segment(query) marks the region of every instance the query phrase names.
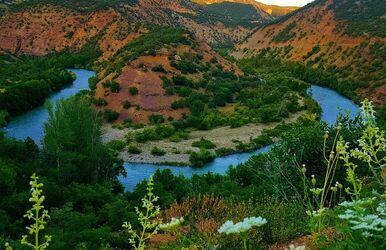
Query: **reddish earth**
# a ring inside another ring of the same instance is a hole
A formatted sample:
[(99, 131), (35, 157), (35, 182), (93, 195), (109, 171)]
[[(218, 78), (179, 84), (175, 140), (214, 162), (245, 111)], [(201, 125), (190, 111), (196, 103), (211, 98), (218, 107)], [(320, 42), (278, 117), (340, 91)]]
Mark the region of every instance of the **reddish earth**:
[[(328, 7), (334, 1), (330, 0), (324, 5), (318, 5), (299, 11), (294, 15), (276, 24), (271, 24), (257, 30), (247, 39), (243, 42), (237, 45), (234, 54), (236, 58), (250, 57), (262, 50), (268, 48), (276, 48), (281, 49), (281, 56), (287, 60), (293, 60), (305, 62), (313, 62), (313, 66), (326, 65), (335, 66), (341, 68), (351, 68), (348, 77), (349, 80), (354, 82), (359, 79), (377, 77), (386, 66), (386, 62), (382, 60), (379, 56), (370, 52), (369, 46), (362, 46), (360, 45), (377, 43), (386, 44), (386, 38), (362, 36), (354, 37), (345, 34), (344, 26), (341, 21), (337, 20), (333, 12)], [(375, 102), (380, 105), (386, 104), (385, 91), (386, 78), (370, 82), (371, 85), (382, 86), (377, 88), (370, 87), (358, 90), (358, 93), (363, 97), (369, 97)], [(290, 27), (291, 23), (296, 25), (286, 34), (292, 34), (293, 37), (285, 41), (275, 41), (274, 37), (281, 33), (286, 28)], [(373, 70), (370, 68), (374, 60), (380, 60), (383, 66)], [(317, 44), (320, 49), (319, 53), (309, 54)], [(292, 45), (292, 49), (286, 53), (284, 48)]]
[[(12, 14), (8, 14), (0, 18), (0, 48), (15, 53), (19, 53), (37, 55), (44, 55), (52, 51), (58, 51), (62, 50), (66, 47), (80, 47), (86, 43), (87, 39), (97, 34), (117, 17), (118, 14), (112, 11), (105, 11), (97, 12), (92, 14), (84, 15), (65, 9), (52, 6), (45, 6), (39, 9), (35, 8), (29, 11), (20, 12)], [(72, 36), (68, 35), (72, 32)]]
[[(157, 24), (177, 23), (189, 29), (195, 33), (197, 38), (211, 42), (227, 39), (231, 36), (240, 39), (247, 34), (248, 30), (240, 27), (228, 28), (220, 23), (213, 25), (198, 23), (183, 15), (176, 19), (171, 19), (170, 12), (182, 14), (195, 14), (194, 8), (179, 1), (153, 0), (140, 0), (138, 5), (121, 7), (120, 11), (110, 10), (103, 10), (85, 14), (60, 7), (48, 5), (35, 7), (14, 13), (9, 13), (0, 18), (0, 51), (13, 54), (43, 55), (56, 51), (60, 51), (66, 48), (79, 48), (86, 44), (91, 37), (100, 36), (99, 47), (103, 53), (98, 62), (107, 62), (121, 48), (132, 40), (147, 32), (143, 27), (137, 27), (136, 21), (153, 21)], [(190, 113), (187, 109), (171, 110), (171, 104), (181, 98), (174, 95), (170, 96), (166, 95), (160, 77), (164, 75), (170, 78), (174, 75), (182, 73), (171, 66), (168, 58), (172, 51), (177, 54), (188, 53), (201, 53), (204, 62), (209, 62), (214, 56), (224, 70), (232, 70), (239, 75), (243, 73), (236, 66), (216, 53), (204, 42), (197, 42), (195, 49), (188, 46), (180, 46), (176, 48), (162, 49), (158, 51), (156, 56), (143, 56), (125, 65), (119, 74), (113, 73), (105, 77), (103, 70), (98, 72), (98, 76), (104, 78), (97, 86), (95, 97), (106, 99), (107, 107), (101, 109), (111, 109), (120, 113), (118, 123), (130, 118), (135, 122), (147, 122), (150, 115), (155, 114), (162, 114), (164, 118), (175, 119), (181, 118), (183, 114)], [(108, 80), (114, 80), (120, 84), (121, 90), (117, 93), (111, 93), (109, 89), (105, 89), (102, 83)], [(166, 74), (153, 72), (152, 67), (161, 65), (167, 70)], [(137, 96), (131, 96), (128, 89), (135, 86), (139, 91)], [(129, 101), (133, 107), (125, 109), (121, 106), (123, 101)], [(187, 76), (195, 81), (203, 76), (199, 73)], [(127, 17), (128, 13), (133, 20)], [(155, 14), (157, 18), (153, 20)]]
[[(123, 122), (126, 118), (136, 122), (147, 123), (150, 115), (157, 114), (161, 114), (166, 119), (180, 119), (185, 114), (190, 114), (189, 110), (185, 108), (173, 110), (170, 105), (175, 101), (181, 99), (178, 95), (166, 95), (161, 78), (163, 76), (170, 78), (174, 75), (178, 75), (182, 74), (181, 72), (170, 65), (169, 56), (174, 53), (178, 55), (185, 53), (189, 53), (194, 54), (199, 53), (203, 55), (203, 62), (209, 62), (213, 57), (217, 58), (218, 64), (222, 66), (224, 70), (233, 70), (238, 76), (243, 73), (235, 65), (223, 58), (212, 50), (208, 45), (201, 43), (194, 48), (186, 45), (181, 45), (172, 49), (161, 49), (156, 56), (142, 56), (135, 60), (129, 63), (123, 68), (119, 74), (111, 74), (103, 79), (97, 86), (95, 97), (106, 100), (107, 104), (103, 109), (111, 109), (120, 113), (118, 123)], [(120, 84), (121, 90), (117, 93), (112, 93), (109, 88), (104, 88), (102, 83), (111, 80), (113, 80)], [(161, 64), (167, 73), (152, 72), (152, 68)], [(202, 77), (201, 73), (184, 75), (191, 79), (197, 80)], [(129, 87), (136, 87), (138, 90), (138, 95), (132, 96), (129, 92)], [(121, 104), (125, 101), (129, 101), (132, 106), (128, 109), (124, 109)], [(99, 76), (103, 75), (102, 71)]]

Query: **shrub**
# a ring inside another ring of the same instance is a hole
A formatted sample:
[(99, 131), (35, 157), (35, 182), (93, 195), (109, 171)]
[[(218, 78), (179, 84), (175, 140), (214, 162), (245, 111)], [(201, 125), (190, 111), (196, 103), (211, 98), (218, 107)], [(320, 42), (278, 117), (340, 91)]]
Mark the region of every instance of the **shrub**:
[(142, 152), (138, 146), (132, 144), (128, 146), (128, 153), (133, 154), (140, 154)]
[(129, 89), (129, 93), (133, 96), (134, 96), (138, 95), (138, 91), (137, 87), (130, 87)]
[(166, 154), (167, 153), (163, 150), (157, 147), (153, 147), (151, 151), (151, 154), (157, 156), (162, 156)]
[(130, 102), (126, 100), (127, 101), (123, 101), (122, 103), (122, 107), (125, 109), (129, 109), (131, 107), (131, 103)]
[(91, 77), (88, 80), (88, 84), (91, 91), (95, 90), (97, 86), (97, 84), (99, 81), (99, 79), (95, 76)]
[(119, 83), (118, 83), (114, 81), (114, 83), (113, 81), (110, 85), (110, 88), (111, 92), (116, 93), (118, 93), (120, 91), (120, 87)]
[(222, 147), (222, 148), (215, 149), (217, 150), (215, 151), (217, 156), (224, 156), (229, 155), (235, 152), (235, 150), (231, 148), (226, 148)]
[(160, 65), (155, 66), (151, 69), (156, 72), (166, 73), (168, 72), (164, 69), (163, 65), (160, 64)]
[(202, 137), (199, 141), (196, 141), (191, 144), (193, 145), (191, 146), (196, 147), (204, 149), (212, 149), (216, 147), (216, 145), (212, 142), (211, 141), (206, 139)]
[(150, 118), (148, 118), (150, 123), (154, 125), (160, 124), (165, 122), (165, 120), (163, 116), (164, 115), (157, 114), (153, 114), (148, 117)]
[(178, 109), (184, 108), (186, 105), (185, 106), (185, 101), (184, 99), (180, 99), (180, 100), (175, 101), (171, 104), (171, 108), (175, 110)]
[(192, 152), (190, 155), (190, 161), (193, 167), (201, 167), (215, 159), (215, 155), (209, 151), (201, 148), (199, 152)]
[(101, 98), (96, 98), (98, 99), (93, 99), (92, 101), (94, 105), (99, 107), (101, 106), (105, 106), (107, 105), (107, 101), (105, 99)]
[(104, 118), (107, 122), (112, 122), (117, 120), (120, 114), (120, 113), (117, 112), (113, 110), (110, 109), (106, 109), (108, 110), (105, 110), (103, 114)]
[(123, 150), (125, 146), (125, 142), (121, 140), (115, 139), (117, 140), (112, 140), (107, 143), (107, 146), (112, 149), (117, 151), (121, 151)]

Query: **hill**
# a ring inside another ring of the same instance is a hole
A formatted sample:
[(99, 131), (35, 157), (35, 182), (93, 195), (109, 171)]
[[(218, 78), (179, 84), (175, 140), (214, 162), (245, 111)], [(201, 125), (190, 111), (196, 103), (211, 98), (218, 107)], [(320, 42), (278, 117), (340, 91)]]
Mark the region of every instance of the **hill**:
[(386, 46), (386, 21), (385, 17), (386, 7), (386, 2), (379, 0), (363, 0), (354, 2), (345, 0), (318, 0), (290, 14), (276, 20), (258, 29), (244, 41), (236, 46), (237, 50), (234, 54), (237, 58), (250, 58), (263, 52), (272, 56), (291, 61), (299, 61), (315, 68), (321, 69), (329, 75), (334, 77), (340, 83), (333, 86), (345, 94), (355, 98), (354, 94), (361, 97), (370, 96), (378, 104), (386, 104), (386, 62), (385, 58)]
[[(8, 5), (14, 13), (26, 12), (39, 6), (46, 5), (52, 5), (61, 8), (65, 11), (69, 10), (84, 14), (89, 14), (110, 11), (131, 22), (144, 23), (150, 23), (160, 25), (170, 25), (176, 27), (183, 28), (193, 33), (198, 38), (211, 44), (220, 45), (231, 45), (243, 39), (255, 28), (266, 21), (271, 19), (270, 15), (260, 10), (244, 8), (242, 11), (244, 18), (239, 19), (240, 16), (228, 15), (229, 6), (226, 7), (225, 11), (200, 5), (187, 0), (170, 1), (162, 0), (132, 0), (128, 1), (120, 0), (109, 1), (105, 0), (80, 1), (70, 0), (59, 1), (53, 0), (29, 0), (29, 1), (16, 2)], [(245, 8), (245, 5), (240, 6)], [(49, 13), (44, 14), (49, 15)]]
[(285, 6), (269, 5), (258, 2), (254, 0), (192, 0), (195, 2), (199, 4), (211, 6), (209, 5), (218, 5), (230, 3), (238, 4), (242, 4), (251, 6), (257, 10), (258, 11), (263, 11), (267, 13), (271, 16), (273, 17), (277, 17), (282, 16), (294, 11), (300, 7), (292, 6)]

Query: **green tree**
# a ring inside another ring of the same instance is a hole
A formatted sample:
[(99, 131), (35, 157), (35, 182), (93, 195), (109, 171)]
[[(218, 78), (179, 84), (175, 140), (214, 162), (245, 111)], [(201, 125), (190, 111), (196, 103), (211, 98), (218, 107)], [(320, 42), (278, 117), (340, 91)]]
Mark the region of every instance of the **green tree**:
[(101, 122), (96, 112), (89, 107), (89, 103), (85, 100), (80, 98), (71, 98), (71, 99), (59, 101), (55, 108), (49, 106), (49, 118), (45, 126), (45, 136), (43, 140), (44, 153), (56, 168), (55, 172), (58, 182), (64, 184), (68, 184), (72, 182), (87, 183), (94, 183), (103, 180), (115, 179), (118, 174), (123, 171), (122, 165), (101, 142)]

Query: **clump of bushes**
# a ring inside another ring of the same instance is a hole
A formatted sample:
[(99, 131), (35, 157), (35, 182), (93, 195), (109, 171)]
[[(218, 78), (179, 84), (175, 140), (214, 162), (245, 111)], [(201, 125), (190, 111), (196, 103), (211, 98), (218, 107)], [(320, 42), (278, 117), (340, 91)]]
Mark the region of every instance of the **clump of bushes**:
[(154, 125), (157, 125), (165, 122), (165, 117), (164, 119), (163, 115), (157, 114), (153, 114), (148, 117), (150, 118), (148, 118), (150, 123)]
[(200, 148), (205, 149), (212, 149), (216, 148), (216, 145), (212, 142), (211, 141), (206, 139), (202, 137), (199, 141), (196, 141), (191, 144), (193, 145), (191, 146)]
[(112, 122), (117, 120), (120, 114), (120, 113), (110, 109), (106, 109), (103, 114), (104, 119), (108, 122)]
[(138, 88), (136, 87), (130, 87), (128, 90), (131, 95), (134, 96), (138, 95)]
[(140, 148), (137, 146), (133, 144), (131, 144), (130, 146), (129, 144), (127, 151), (129, 152), (127, 153), (134, 154), (140, 154), (142, 152)]
[(192, 152), (189, 159), (193, 167), (201, 167), (210, 162), (214, 160), (216, 156), (215, 155), (215, 154), (205, 149), (200, 149), (200, 151), (196, 152)]
[(227, 148), (221, 147), (223, 148), (219, 148), (215, 150), (217, 156), (224, 156), (229, 155), (235, 152), (235, 150), (231, 148)]
[[(161, 140), (172, 136), (177, 133), (177, 131), (173, 125), (158, 125), (154, 127), (145, 127), (142, 131), (138, 131), (130, 132), (126, 135), (126, 139), (129, 141), (136, 141), (142, 143), (149, 141)], [(183, 133), (180, 133), (179, 136), (183, 137)]]
[(107, 143), (107, 146), (112, 149), (118, 151), (122, 151), (124, 149), (125, 145), (126, 145), (124, 141), (116, 139), (117, 140), (112, 140)]
[(125, 109), (129, 109), (131, 107), (131, 103), (128, 101), (126, 100), (122, 102), (122, 107)]
[(163, 150), (157, 147), (153, 147), (151, 150), (151, 154), (157, 156), (162, 156), (166, 154), (167, 153)]

